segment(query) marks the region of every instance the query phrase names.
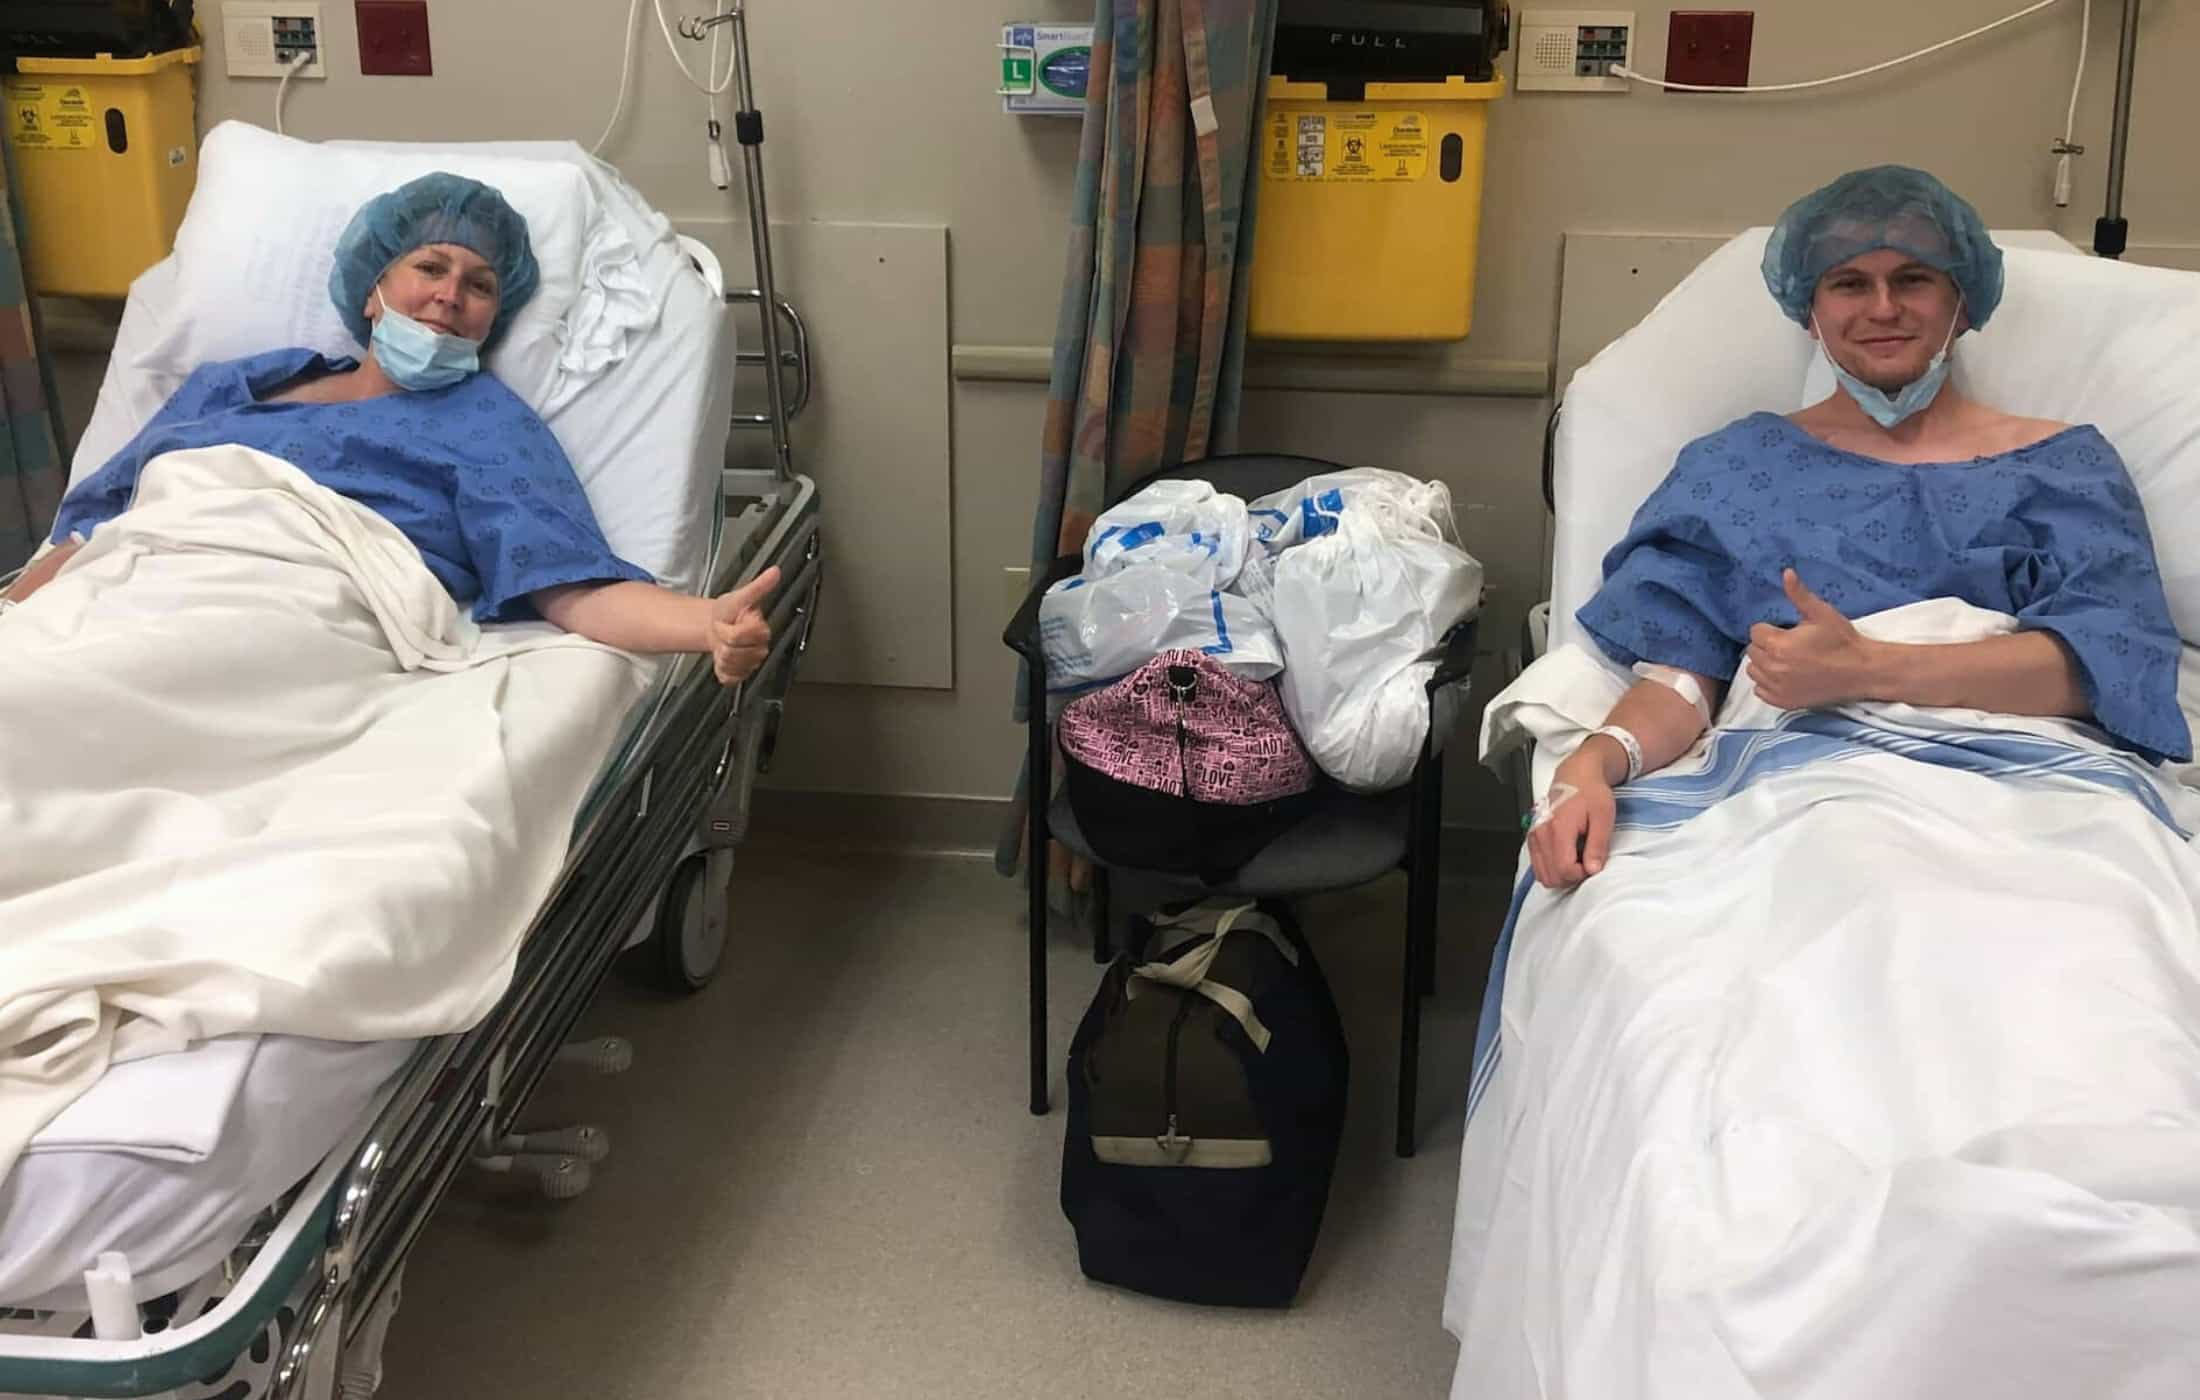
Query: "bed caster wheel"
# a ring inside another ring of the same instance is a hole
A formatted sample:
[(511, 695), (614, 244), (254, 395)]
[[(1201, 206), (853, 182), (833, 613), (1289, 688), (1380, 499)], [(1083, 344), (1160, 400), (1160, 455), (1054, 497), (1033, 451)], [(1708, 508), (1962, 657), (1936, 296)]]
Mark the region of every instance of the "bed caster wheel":
[(565, 1129), (508, 1135), (498, 1143), (499, 1153), (516, 1157), (569, 1157), (593, 1164), (606, 1160), (610, 1154), (609, 1137), (603, 1130), (592, 1125), (583, 1125)]
[(477, 1159), (477, 1165), (491, 1173), (529, 1179), (547, 1200), (569, 1200), (584, 1194), (592, 1184), (592, 1168), (589, 1162), (579, 1157), (564, 1155), (507, 1154)]
[(566, 1043), (554, 1054), (553, 1061), (558, 1066), (608, 1077), (625, 1073), (633, 1063), (632, 1044), (619, 1037), (606, 1036)]
[(659, 909), (654, 937), (660, 984), (674, 993), (685, 995), (701, 991), (715, 978), (725, 952), (727, 912), (725, 908), (726, 876), (713, 869), (720, 861), (730, 867), (731, 850), (692, 853), (681, 861), (668, 882)]
[(562, 1157), (528, 1159), (542, 1194), (549, 1200), (564, 1200), (576, 1198), (588, 1190), (593, 1181), (590, 1163), (577, 1157)]

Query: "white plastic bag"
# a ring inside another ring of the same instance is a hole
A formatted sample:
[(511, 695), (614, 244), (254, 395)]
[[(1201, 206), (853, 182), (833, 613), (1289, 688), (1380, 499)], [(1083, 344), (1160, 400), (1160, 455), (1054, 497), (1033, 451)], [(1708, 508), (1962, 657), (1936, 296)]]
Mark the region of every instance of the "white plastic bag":
[(1088, 533), (1083, 578), (1092, 583), (1132, 566), (1160, 565), (1204, 580), (1209, 588), (1228, 589), (1237, 577), (1246, 555), (1250, 536), (1246, 503), (1240, 497), (1218, 492), (1206, 481), (1157, 481), (1101, 515)]
[[(1280, 686), (1287, 712), (1309, 751), (1326, 773), (1350, 789), (1372, 792), (1393, 789), (1410, 779), (1431, 722), (1426, 687), (1438, 664), (1437, 647), (1446, 633), (1480, 605), (1482, 566), (1453, 542), (1446, 488), (1402, 478), (1411, 489), (1364, 481), (1358, 493), (1336, 483), (1301, 493), (1289, 527), (1303, 538), (1276, 558), (1270, 614), (1288, 661)], [(1342, 497), (1333, 511), (1325, 497), (1340, 490)]]
[(1253, 501), (1248, 508), (1252, 537), (1272, 557), (1300, 544), (1333, 533), (1338, 517), (1350, 506), (1359, 506), (1393, 517), (1425, 522), (1451, 538), (1452, 520), (1448, 488), (1441, 482), (1423, 481), (1403, 473), (1381, 468), (1353, 468), (1311, 477), (1290, 488)]
[(1208, 587), (1202, 580), (1167, 567), (1147, 564), (1124, 568), (1100, 580), (1071, 579), (1055, 586), (1042, 601), (1040, 631), (1050, 695), (1067, 696), (1129, 674), (1165, 650), (1188, 649), (1205, 652), (1226, 668), (1250, 679), (1270, 679), (1283, 668), (1283, 653), (1272, 625), (1249, 600)]
[(1041, 603), (1040, 633), (1050, 695), (1061, 699), (1127, 675), (1163, 651), (1181, 649), (1201, 650), (1232, 671), (1252, 679), (1270, 679), (1283, 668), (1283, 650), (1262, 610), (1227, 590), (1238, 578), (1250, 543), (1245, 502), (1199, 481), (1157, 482), (1099, 517), (1088, 536), (1083, 574), (1052, 587)]

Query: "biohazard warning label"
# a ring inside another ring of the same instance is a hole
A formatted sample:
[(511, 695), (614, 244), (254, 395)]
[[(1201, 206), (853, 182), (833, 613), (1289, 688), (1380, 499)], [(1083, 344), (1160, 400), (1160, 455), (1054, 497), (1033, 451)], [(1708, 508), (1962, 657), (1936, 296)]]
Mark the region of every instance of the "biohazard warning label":
[(1328, 157), (1328, 117), (1317, 114), (1280, 112), (1271, 116), (1269, 166), (1272, 174), (1281, 179), (1321, 179)]
[(1270, 116), (1269, 171), (1273, 178), (1302, 181), (1369, 182), (1419, 181), (1427, 172), (1431, 138), (1422, 112), (1377, 110), (1326, 114), (1281, 111)]
[(17, 80), (6, 85), (10, 138), (19, 151), (90, 151), (94, 149), (94, 116), (82, 87), (56, 83), (39, 83)]

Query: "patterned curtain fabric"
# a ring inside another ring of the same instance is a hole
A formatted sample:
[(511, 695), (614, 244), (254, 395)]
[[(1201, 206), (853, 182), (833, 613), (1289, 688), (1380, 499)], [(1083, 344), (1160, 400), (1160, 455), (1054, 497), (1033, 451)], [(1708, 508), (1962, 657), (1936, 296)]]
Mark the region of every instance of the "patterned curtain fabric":
[(1277, 0), (1099, 0), (1087, 111), (1073, 206), (1067, 278), (1056, 338), (1033, 550), (1039, 565), (1080, 548), (1090, 523), (1111, 491), (1164, 465), (1231, 450), (1237, 429), (1258, 166), (1254, 144), (1275, 34)]
[(52, 371), (37, 340), (35, 310), (23, 271), (21, 225), (11, 196), (15, 177), (6, 139), (0, 142), (0, 289), (0, 575), (23, 565), (49, 531), (67, 479), (59, 448), (59, 418)]
[[(1073, 202), (1067, 272), (1055, 343), (1032, 549), (1039, 571), (1060, 554), (1076, 553), (1108, 496), (1157, 468), (1235, 449), (1259, 171), (1256, 141), (1274, 44), (1279, 0), (1098, 0), (1087, 106)], [(995, 856), (1002, 874), (1018, 869), (1029, 774), (1023, 773)], [(1024, 718), (1024, 679), (1019, 674), (1014, 712)], [(1055, 883), (1066, 873), (1057, 847)]]

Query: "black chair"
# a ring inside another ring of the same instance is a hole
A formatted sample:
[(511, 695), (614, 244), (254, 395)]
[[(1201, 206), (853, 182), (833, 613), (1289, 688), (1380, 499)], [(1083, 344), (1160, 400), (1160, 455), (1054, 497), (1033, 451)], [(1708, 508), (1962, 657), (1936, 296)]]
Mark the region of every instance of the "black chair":
[[(1398, 1075), (1397, 1155), (1409, 1158), (1415, 1150), (1420, 1001), (1433, 990), (1444, 763), (1431, 725), (1411, 781), (1392, 792), (1365, 797), (1325, 784), (1317, 808), (1243, 867), (1227, 886), (1207, 886), (1190, 877), (1147, 871), (1134, 872), (1157, 886), (1196, 895), (1219, 894), (1279, 899), (1362, 885), (1403, 867), (1409, 878)], [(1047, 850), (1054, 839), (1094, 864), (1096, 881), (1095, 958), (1103, 963), (1112, 956), (1107, 867), (1095, 858), (1065, 800), (1051, 795), (1053, 740), (1046, 714), (1044, 659), (1038, 640), (1040, 600), (1050, 586), (1081, 571), (1080, 556), (1058, 558), (1032, 588), (1003, 637), (1026, 662), (1029, 808), (1027, 870), (1030, 887), (1030, 1108), (1035, 1116), (1047, 1113)], [(1243, 454), (1193, 461), (1155, 473), (1122, 492), (1119, 500), (1160, 479), (1197, 479), (1248, 500), (1288, 488), (1303, 479), (1341, 468), (1319, 459), (1269, 454)], [(1478, 622), (1471, 618), (1448, 633), (1429, 690), (1432, 717), (1439, 714), (1438, 693), (1469, 680)]]

